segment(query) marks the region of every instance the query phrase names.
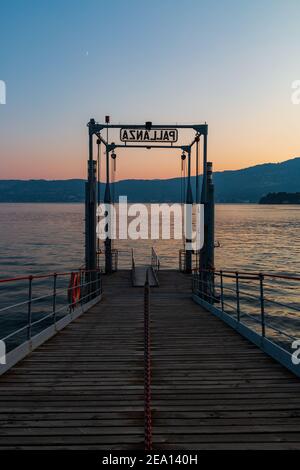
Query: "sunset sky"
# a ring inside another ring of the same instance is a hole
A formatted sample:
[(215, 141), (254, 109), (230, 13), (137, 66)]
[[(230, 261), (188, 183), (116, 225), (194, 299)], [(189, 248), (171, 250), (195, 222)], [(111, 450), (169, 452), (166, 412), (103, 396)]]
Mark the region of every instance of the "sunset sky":
[[(236, 169), (266, 162), (278, 162), (300, 155), (300, 105), (291, 104), (292, 82), (300, 79), (300, 0), (212, 0), (125, 0), (0, 0), (0, 79), (5, 81), (7, 88), (7, 103), (0, 106), (0, 179), (51, 179), (82, 178), (86, 177), (87, 137), (86, 123), (92, 117), (101, 122), (110, 113), (112, 122), (142, 123), (148, 120), (158, 123), (209, 123), (209, 159), (213, 161), (215, 170)], [(118, 153), (118, 178), (163, 178), (179, 176), (179, 153), (174, 151), (127, 151)]]

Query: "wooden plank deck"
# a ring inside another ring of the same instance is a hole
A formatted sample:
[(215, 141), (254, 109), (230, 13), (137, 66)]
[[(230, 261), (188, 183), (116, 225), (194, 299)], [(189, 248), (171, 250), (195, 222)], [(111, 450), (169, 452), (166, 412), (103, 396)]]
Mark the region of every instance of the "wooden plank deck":
[[(160, 272), (159, 277), (160, 287), (151, 290), (152, 378), (153, 439), (155, 449), (274, 449), (300, 449), (300, 381), (290, 373), (218, 319), (194, 304), (190, 298), (190, 278), (176, 272)], [(130, 272), (120, 272), (106, 278), (104, 282), (104, 300), (0, 378), (0, 450), (10, 448), (43, 449), (143, 449), (143, 289), (132, 288)]]

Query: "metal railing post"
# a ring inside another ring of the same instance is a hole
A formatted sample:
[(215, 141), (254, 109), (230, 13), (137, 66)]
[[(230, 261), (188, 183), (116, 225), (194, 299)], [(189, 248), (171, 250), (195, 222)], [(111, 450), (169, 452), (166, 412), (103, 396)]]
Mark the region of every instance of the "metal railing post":
[(98, 297), (101, 293), (101, 275), (100, 271), (97, 271), (97, 295)]
[(53, 278), (53, 319), (55, 325), (56, 323), (56, 304), (57, 286), (57, 273), (54, 273)]
[(223, 272), (224, 271), (220, 270), (220, 282), (221, 298), (221, 308), (223, 312), (224, 310), (224, 294), (223, 277)]
[(239, 283), (239, 274), (240, 273), (236, 272), (236, 303), (237, 313), (237, 317), (238, 323), (240, 320), (240, 300)]
[(90, 294), (88, 298), (88, 301), (91, 301), (93, 298), (92, 283), (91, 284), (92, 276), (91, 271), (89, 271), (88, 274), (88, 286), (89, 294)]
[(264, 278), (263, 274), (259, 274), (260, 286), (260, 299), (261, 317), (261, 322), (262, 332), (262, 336), (265, 337), (265, 317), (264, 298), (264, 286), (263, 284)]
[(95, 276), (95, 297), (98, 297), (99, 293), (99, 275), (98, 271), (96, 271)]
[(96, 296), (97, 298), (97, 291), (98, 279), (96, 271), (95, 271), (91, 273), (92, 281), (91, 279), (91, 284), (93, 291), (93, 300)]
[(199, 273), (198, 281), (199, 289), (199, 293), (201, 294), (201, 298), (204, 299), (204, 291), (203, 276), (203, 272), (202, 269)]
[(27, 337), (29, 341), (31, 338), (31, 332), (32, 314), (32, 286), (33, 276), (29, 276), (28, 298), (28, 320), (27, 322), (28, 324)]
[(84, 288), (84, 273), (81, 269), (80, 272), (80, 304), (82, 307), (83, 303), (83, 298), (85, 297)]

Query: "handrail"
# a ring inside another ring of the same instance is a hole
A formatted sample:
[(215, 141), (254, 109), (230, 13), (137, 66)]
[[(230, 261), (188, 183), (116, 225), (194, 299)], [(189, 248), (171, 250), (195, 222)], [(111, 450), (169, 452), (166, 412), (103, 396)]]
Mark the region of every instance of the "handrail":
[[(31, 341), (35, 335), (42, 333), (51, 324), (55, 326), (63, 317), (100, 296), (102, 292), (102, 284), (101, 271), (98, 269), (91, 270), (81, 269), (58, 273), (22, 276), (0, 280), (1, 292), (2, 290), (4, 295), (6, 286), (15, 283), (16, 286), (23, 281), (27, 281), (27, 285), (22, 283), (20, 290), (12, 293), (15, 295), (24, 296), (19, 301), (12, 304), (2, 306), (0, 309), (0, 322), (2, 318), (1, 314), (9, 314), (9, 318), (14, 319), (14, 330), (4, 332), (4, 336), (0, 340), (5, 341), (15, 339), (12, 345), (11, 350), (19, 346), (27, 341)], [(23, 332), (27, 332), (26, 337), (19, 339), (15, 337)], [(69, 282), (64, 281), (62, 285), (58, 285), (61, 280), (66, 278), (70, 276)], [(44, 326), (36, 330), (36, 326), (44, 322)], [(38, 288), (38, 294), (34, 295), (34, 288)], [(7, 295), (7, 300), (12, 292), (10, 288)], [(5, 303), (5, 298), (2, 294), (1, 301)], [(39, 283), (35, 284), (35, 281), (44, 281), (43, 284)], [(39, 311), (34, 311), (33, 309), (40, 306)], [(36, 331), (31, 332), (34, 326)]]
[[(187, 250), (184, 248), (180, 248), (178, 254), (179, 252), (179, 271), (182, 272), (186, 272), (187, 264), (187, 259), (186, 254), (187, 256)], [(199, 261), (200, 251), (198, 250), (191, 250), (190, 253), (192, 264), (192, 265), (197, 267), (192, 268), (192, 272), (199, 269)]]
[(153, 246), (151, 249), (151, 265), (154, 271), (157, 272), (159, 271), (160, 267), (160, 261), (159, 257), (156, 252)]
[[(32, 275), (20, 276), (22, 277), (8, 278), (0, 279), (0, 283), (10, 282), (27, 280), (32, 279), (32, 280), (37, 279), (41, 279), (50, 278), (56, 275), (57, 276), (64, 276), (71, 275), (74, 271), (69, 271), (67, 272), (57, 272), (44, 274)], [(79, 271), (83, 273), (99, 272), (98, 271), (98, 269), (92, 270), (87, 270), (80, 268), (76, 270), (75, 271)]]
[(134, 250), (132, 247), (131, 252), (131, 266), (133, 271), (135, 268), (135, 261), (134, 254)]
[[(223, 270), (200, 270), (203, 272), (214, 273), (212, 274), (219, 275), (221, 274), (227, 277), (231, 277), (226, 275), (229, 274), (235, 275), (238, 273), (239, 276), (243, 275), (252, 277), (254, 276), (258, 276), (256, 277), (262, 276), (277, 279), (284, 279), (289, 280), (300, 281), (300, 277), (299, 276), (295, 276), (282, 274), (276, 274), (264, 272), (241, 271), (239, 271), (229, 270), (224, 269), (226, 270), (221, 269)], [(194, 268), (193, 271), (195, 272), (199, 272), (199, 268)]]
[(118, 260), (119, 250), (114, 248), (114, 249), (111, 250), (112, 260), (112, 270), (116, 272), (117, 270), (118, 272)]
[[(221, 312), (230, 316), (238, 322), (251, 328), (254, 326), (247, 321), (249, 318), (260, 325), (259, 335), (274, 343), (278, 342), (278, 334), (293, 341), (297, 339), (297, 335), (292, 333), (295, 329), (295, 322), (298, 321), (300, 330), (300, 316), (295, 318), (295, 313), (300, 313), (300, 303), (295, 295), (290, 302), (286, 300), (286, 289), (289, 289), (289, 295), (293, 294), (298, 286), (293, 281), (299, 282), (300, 278), (296, 276), (267, 273), (250, 273), (245, 271), (219, 270), (193, 270), (193, 291), (195, 295)], [(275, 284), (270, 291), (265, 284), (265, 278), (272, 278)], [(285, 351), (291, 352), (291, 344), (281, 344), (284, 340), (280, 340), (280, 345)], [(228, 312), (229, 302), (232, 311)], [(281, 282), (288, 280), (292, 283)], [(273, 288), (277, 285), (277, 291)]]
[(185, 272), (186, 270), (186, 250), (184, 249), (179, 249), (179, 271), (181, 272)]

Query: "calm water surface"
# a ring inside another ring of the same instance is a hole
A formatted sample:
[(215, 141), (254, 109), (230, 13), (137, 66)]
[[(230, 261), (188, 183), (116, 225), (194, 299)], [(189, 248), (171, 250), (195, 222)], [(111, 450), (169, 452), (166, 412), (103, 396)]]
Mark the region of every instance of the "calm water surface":
[[(84, 206), (80, 204), (0, 204), (0, 274), (1, 278), (31, 273), (62, 271), (79, 267), (84, 263)], [(238, 268), (297, 274), (300, 266), (300, 206), (224, 205), (216, 205), (216, 240), (222, 245), (216, 249), (216, 268)], [(149, 255), (151, 245), (155, 246), (160, 257), (163, 268), (178, 268), (178, 249), (183, 246), (179, 240), (139, 241), (123, 241), (114, 244), (125, 250), (134, 247), (136, 259), (142, 263)], [(129, 262), (125, 253), (120, 259), (121, 267)]]

